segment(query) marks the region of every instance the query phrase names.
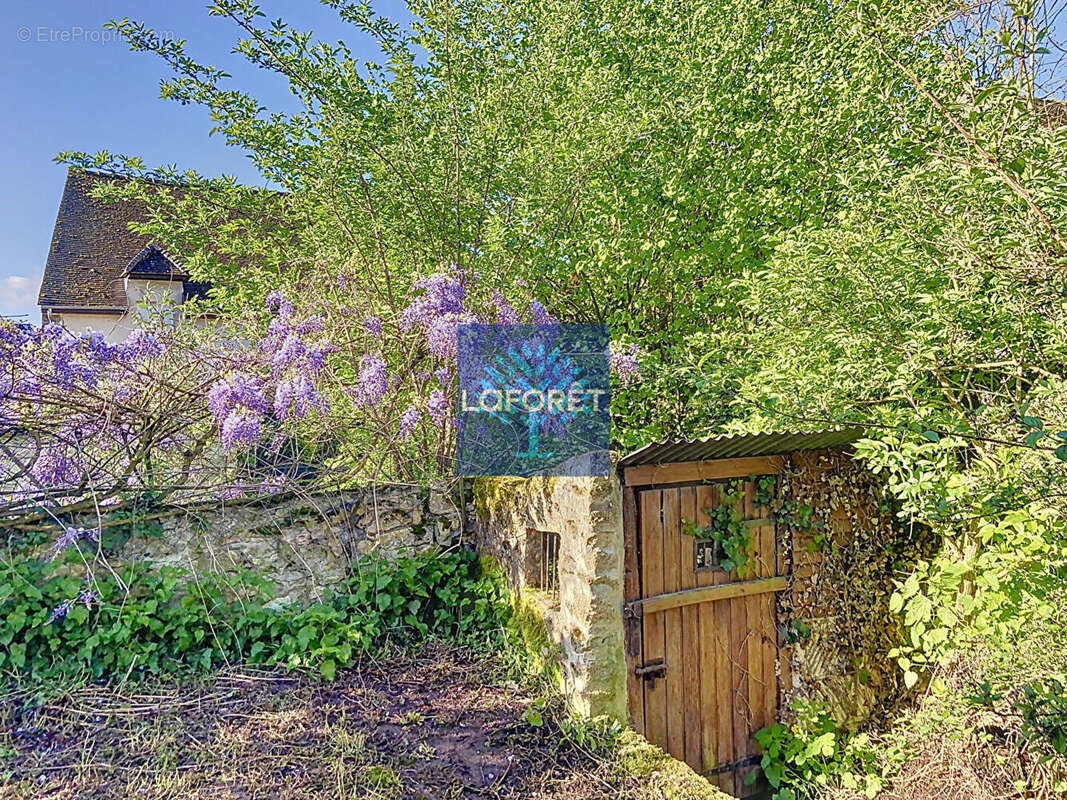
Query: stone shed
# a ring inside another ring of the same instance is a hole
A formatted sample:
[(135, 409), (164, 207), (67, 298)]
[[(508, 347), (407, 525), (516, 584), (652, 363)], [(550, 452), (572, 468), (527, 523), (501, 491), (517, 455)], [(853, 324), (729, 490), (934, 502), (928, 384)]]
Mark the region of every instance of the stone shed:
[(836, 430), (724, 436), (698, 441), (653, 443), (618, 460), (612, 478), (480, 479), (474, 486), (478, 545), (502, 566), (525, 612), (541, 621), (559, 665), (563, 689), (578, 713), (622, 717), (650, 740), (738, 796), (759, 790), (745, 781), (760, 759), (754, 732), (788, 716), (796, 700), (819, 702), (846, 728), (863, 723), (899, 688), (896, 667), (885, 659), (897, 632), (887, 605), (894, 575), (917, 549), (910, 532), (899, 528), (878, 479), (852, 458), (851, 446), (862, 434), (861, 430)]

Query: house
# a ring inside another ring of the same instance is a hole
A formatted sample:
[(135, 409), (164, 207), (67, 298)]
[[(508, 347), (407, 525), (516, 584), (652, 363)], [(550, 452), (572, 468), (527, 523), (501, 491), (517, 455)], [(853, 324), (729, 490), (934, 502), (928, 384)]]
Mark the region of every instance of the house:
[(128, 181), (133, 179), (73, 169), (68, 172), (39, 294), (42, 322), (56, 322), (77, 334), (93, 331), (102, 332), (109, 341), (123, 340), (135, 326), (138, 317), (144, 318), (158, 308), (173, 321), (182, 303), (205, 294), (209, 284), (192, 281), (188, 271), (178, 259), (147, 237), (129, 230), (129, 223), (146, 220), (148, 211), (142, 202), (129, 200), (107, 202), (93, 196), (94, 189), (105, 182)]

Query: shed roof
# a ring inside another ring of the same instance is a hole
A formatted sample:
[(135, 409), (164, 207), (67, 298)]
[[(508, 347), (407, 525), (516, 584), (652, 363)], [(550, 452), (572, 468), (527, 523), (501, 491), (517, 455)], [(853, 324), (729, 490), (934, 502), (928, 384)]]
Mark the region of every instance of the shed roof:
[(619, 468), (651, 464), (675, 463), (755, 456), (780, 455), (801, 451), (844, 446), (853, 443), (864, 435), (863, 429), (855, 427), (841, 427), (812, 431), (789, 431), (748, 434), (729, 434), (694, 440), (668, 440), (651, 443), (623, 457), (618, 464)]

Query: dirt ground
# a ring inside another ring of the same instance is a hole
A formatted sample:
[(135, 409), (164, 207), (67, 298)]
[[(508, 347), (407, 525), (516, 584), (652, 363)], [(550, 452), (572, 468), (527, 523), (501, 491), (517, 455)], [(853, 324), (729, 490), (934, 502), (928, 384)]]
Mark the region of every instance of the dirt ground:
[(339, 673), (336, 682), (326, 682), (298, 675), (242, 670), (221, 673), (204, 683), (117, 689), (85, 688), (41, 706), (22, 699), (8, 700), (0, 713), (0, 798), (208, 798), (215, 800), (322, 798), (557, 798), (656, 797), (648, 778), (639, 778), (622, 769), (611, 751), (596, 753), (566, 737), (549, 717), (539, 726), (533, 698), (516, 687), (506, 688), (489, 662), (458, 650), (440, 647)]

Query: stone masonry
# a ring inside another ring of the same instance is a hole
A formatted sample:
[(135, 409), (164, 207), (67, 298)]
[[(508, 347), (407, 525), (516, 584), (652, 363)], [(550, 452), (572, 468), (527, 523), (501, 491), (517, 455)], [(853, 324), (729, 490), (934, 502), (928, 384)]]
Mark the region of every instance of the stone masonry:
[(254, 570), (275, 584), (273, 605), (321, 600), (328, 588), (348, 576), (352, 559), (373, 554), (390, 560), (402, 555), (416, 555), (451, 546), (461, 539), (461, 515), (451, 496), (440, 490), (398, 485), (380, 485), (355, 490), (302, 497), (267, 498), (248, 504), (190, 506), (159, 520), (163, 529), (150, 536), (129, 538), (118, 554), (120, 558), (145, 560), (197, 572), (223, 572), (239, 568)]
[[(473, 488), (478, 516), (474, 530), (481, 551), (493, 557), (505, 572), (512, 588), (542, 618), (549, 638), (558, 646), (564, 691), (575, 713), (590, 717), (607, 715), (626, 720), (626, 679), (622, 616), (623, 545), (621, 495), (615, 478), (499, 478), (477, 480)], [(558, 559), (548, 567), (557, 571), (556, 589), (540, 585), (546, 554), (541, 547), (544, 533), (559, 534)]]

